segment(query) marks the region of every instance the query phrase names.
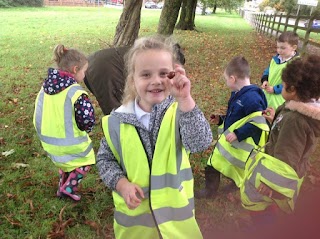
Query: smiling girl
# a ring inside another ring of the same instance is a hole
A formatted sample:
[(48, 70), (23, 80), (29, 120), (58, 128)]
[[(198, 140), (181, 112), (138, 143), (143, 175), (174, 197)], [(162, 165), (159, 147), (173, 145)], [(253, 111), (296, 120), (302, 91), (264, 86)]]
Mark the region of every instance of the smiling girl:
[[(189, 161), (189, 153), (198, 152), (204, 150), (210, 146), (212, 139), (211, 127), (190, 94), (191, 85), (182, 66), (176, 63), (176, 58), (173, 52), (173, 43), (171, 39), (159, 36), (138, 39), (128, 53), (126, 59), (128, 76), (124, 92), (123, 105), (103, 118), (102, 123), (105, 137), (101, 142), (97, 157), (97, 164), (102, 181), (113, 191), (113, 198), (115, 206), (114, 221), (115, 238), (202, 238), (200, 230), (195, 219), (194, 208), (193, 177)], [(173, 79), (169, 79), (168, 75), (171, 71), (175, 72)]]

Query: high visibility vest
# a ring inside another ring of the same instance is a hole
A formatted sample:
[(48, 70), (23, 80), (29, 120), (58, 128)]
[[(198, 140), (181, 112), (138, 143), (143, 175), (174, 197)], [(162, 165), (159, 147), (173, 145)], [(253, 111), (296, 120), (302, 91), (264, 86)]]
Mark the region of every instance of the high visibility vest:
[[(282, 210), (288, 213), (292, 213), (304, 178), (299, 178), (299, 177), (294, 169), (286, 163), (265, 153), (254, 151), (252, 155), (250, 156), (246, 165), (244, 182), (240, 188), (241, 199), (243, 207), (249, 210), (258, 211), (266, 209), (267, 207), (275, 202)], [(272, 189), (285, 196), (286, 198), (282, 200), (267, 197), (259, 193), (257, 190), (261, 182), (267, 185)]]
[(90, 137), (86, 132), (79, 129), (75, 121), (74, 104), (75, 102), (81, 94), (86, 93), (79, 84), (73, 84), (66, 89), (55, 95), (48, 95), (41, 89), (37, 96), (35, 106), (33, 121), (34, 126), (39, 137), (43, 148), (56, 166), (66, 172), (70, 172), (76, 168), (87, 165), (95, 164), (95, 157)]
[(194, 182), (189, 160), (189, 155), (182, 144), (179, 132), (179, 118), (176, 113), (177, 109), (177, 103), (173, 103), (168, 109), (164, 116), (160, 127), (152, 161), (152, 165), (150, 165), (142, 143), (135, 127), (129, 124), (121, 123), (118, 118), (111, 116), (105, 116), (102, 120), (102, 125), (106, 140), (113, 153), (122, 169), (125, 173), (129, 181), (140, 186), (144, 192), (145, 197), (140, 206), (133, 210), (129, 210), (124, 200), (117, 192), (113, 192), (113, 197), (115, 206), (114, 219), (114, 230), (116, 239), (137, 239), (144, 238), (149, 239), (163, 238), (161, 239), (183, 238), (187, 239), (202, 238), (202, 235), (195, 219), (193, 186)]
[[(272, 59), (270, 64), (269, 71), (269, 75), (268, 80), (269, 84), (273, 86), (277, 85), (282, 84), (282, 73), (283, 69), (287, 66), (287, 63), (278, 64)], [(263, 90), (265, 94), (268, 104), (269, 107), (273, 107), (276, 110), (279, 106), (283, 104), (285, 100), (284, 99), (282, 96), (282, 94), (275, 94), (273, 93), (271, 94)]]
[[(218, 128), (219, 138), (213, 151), (208, 160), (207, 164), (213, 167), (223, 174), (227, 177), (231, 178), (236, 184), (239, 188), (244, 176), (245, 163), (253, 149), (258, 148), (265, 145), (268, 136), (269, 128), (265, 118), (262, 115), (262, 111), (251, 113), (251, 114), (237, 121), (231, 125), (228, 129), (223, 132), (223, 124)], [(237, 140), (230, 143), (226, 140), (226, 137), (229, 133), (242, 126), (247, 123), (253, 124), (262, 130), (262, 132), (259, 143), (260, 144), (256, 145), (252, 137), (248, 137), (248, 138), (240, 142)]]

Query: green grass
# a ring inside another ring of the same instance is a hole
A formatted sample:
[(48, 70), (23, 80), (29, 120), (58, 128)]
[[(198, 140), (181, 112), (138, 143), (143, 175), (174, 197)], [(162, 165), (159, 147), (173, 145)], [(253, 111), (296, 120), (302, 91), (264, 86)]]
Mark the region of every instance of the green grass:
[[(81, 193), (83, 198), (80, 203), (75, 204), (68, 200), (60, 200), (55, 197), (58, 180), (57, 170), (46, 156), (35, 133), (32, 122), (35, 98), (48, 67), (53, 65), (52, 58), (53, 47), (58, 43), (62, 43), (69, 47), (77, 48), (87, 54), (109, 46), (112, 42), (121, 10), (108, 8), (84, 8), (47, 7), (37, 8), (0, 9), (0, 96), (0, 147), (2, 152), (14, 149), (14, 153), (8, 156), (0, 155), (0, 238), (59, 238), (63, 235), (67, 238), (112, 238), (113, 203), (110, 191), (102, 183), (94, 167), (82, 183)], [(196, 31), (175, 31), (174, 36), (182, 44), (186, 57), (186, 71), (192, 82), (192, 93), (197, 103), (208, 118), (211, 113), (224, 112), (230, 94), (221, 78), (225, 64), (234, 56), (242, 53), (252, 65), (252, 83), (258, 83), (262, 72), (269, 62), (276, 49), (274, 41), (256, 33), (245, 20), (235, 14), (228, 14), (220, 11), (216, 15), (196, 16)], [(238, 222), (244, 215), (236, 193), (231, 197), (222, 196), (214, 201), (200, 200), (196, 202), (196, 213), (202, 230), (206, 232), (208, 228), (222, 230), (237, 228)], [(156, 33), (160, 12), (142, 9), (140, 36)], [(196, 189), (203, 185), (203, 168), (210, 153), (208, 149), (205, 153), (191, 155), (191, 161), (195, 176)], [(96, 151), (102, 136), (102, 129), (97, 124), (91, 137)], [(89, 95), (95, 104), (98, 123), (102, 117), (101, 111), (94, 97)], [(18, 167), (21, 163), (26, 167)]]

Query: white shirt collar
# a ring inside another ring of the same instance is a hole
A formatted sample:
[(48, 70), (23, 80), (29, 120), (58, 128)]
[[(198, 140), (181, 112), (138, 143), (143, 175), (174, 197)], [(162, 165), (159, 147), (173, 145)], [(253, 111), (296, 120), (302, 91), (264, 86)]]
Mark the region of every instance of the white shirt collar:
[(286, 59), (283, 59), (279, 54), (278, 57), (280, 59), (280, 63), (282, 63), (288, 61), (296, 55), (296, 52), (294, 52), (293, 55)]
[(138, 103), (137, 99), (135, 99), (135, 113), (138, 120), (140, 122), (148, 129), (149, 129), (150, 115), (150, 113), (148, 112), (144, 112), (146, 111), (142, 110)]

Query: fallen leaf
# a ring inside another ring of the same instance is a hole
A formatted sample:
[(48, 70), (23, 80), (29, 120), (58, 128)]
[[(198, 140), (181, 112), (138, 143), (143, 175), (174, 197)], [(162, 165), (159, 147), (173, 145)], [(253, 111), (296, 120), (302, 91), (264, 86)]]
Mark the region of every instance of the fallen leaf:
[(6, 157), (14, 153), (15, 151), (16, 150), (12, 149), (11, 150), (3, 152), (2, 151), (2, 155)]
[(25, 168), (30, 166), (28, 164), (20, 163), (13, 163), (12, 166), (19, 169), (20, 168)]

